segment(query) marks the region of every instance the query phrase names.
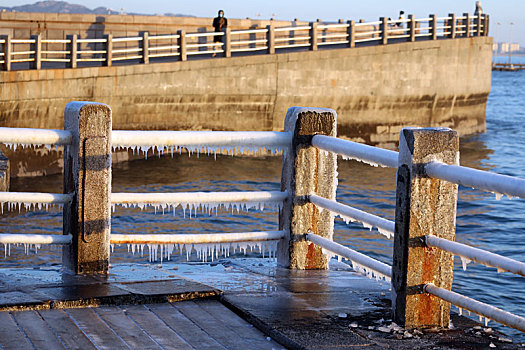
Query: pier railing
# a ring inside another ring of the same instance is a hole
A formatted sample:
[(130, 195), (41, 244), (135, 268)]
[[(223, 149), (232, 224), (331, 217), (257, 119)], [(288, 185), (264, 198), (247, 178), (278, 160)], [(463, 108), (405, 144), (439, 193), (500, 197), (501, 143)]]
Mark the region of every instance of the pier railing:
[(281, 27), (270, 25), (265, 28), (233, 30), (227, 29), (223, 32), (209, 32), (187, 33), (183, 31), (169, 34), (151, 35), (147, 32), (131, 37), (114, 37), (111, 33), (102, 38), (81, 38), (75, 34), (63, 39), (46, 39), (40, 34), (26, 38), (14, 38), (8, 35), (0, 36), (0, 65), (3, 70), (19, 69), (70, 68), (104, 65), (164, 62), (171, 59), (186, 61), (192, 56), (223, 57), (251, 54), (255, 52), (271, 54), (299, 49), (317, 50), (327, 48), (355, 47), (362, 45), (396, 43), (404, 41), (448, 39), (478, 36), (488, 36), (489, 16), (485, 14), (476, 17), (466, 13), (461, 16), (453, 14), (443, 17), (438, 17), (433, 14), (425, 18), (415, 18), (412, 14), (406, 19), (392, 20), (382, 16), (379, 21), (369, 22), (361, 22), (351, 21), (335, 23), (314, 22), (304, 25), (294, 22), (293, 26)]
[[(64, 244), (63, 263), (78, 273), (107, 272), (111, 244), (131, 244), (133, 252), (147, 244), (154, 259), (158, 254), (169, 256), (177, 245), (188, 253), (193, 246), (203, 258), (227, 254), (238, 245), (242, 249), (256, 244), (281, 264), (296, 269), (327, 269), (330, 257), (336, 255), (350, 260), (355, 270), (379, 279), (391, 280), (394, 321), (407, 327), (449, 327), (450, 303), (525, 332), (525, 319), (451, 291), (453, 271), (453, 254), (465, 261), (475, 261), (499, 270), (525, 276), (525, 263), (483, 250), (455, 242), (455, 230), (458, 184), (504, 195), (525, 199), (525, 180), (459, 166), (459, 137), (453, 130), (442, 128), (406, 128), (401, 131), (399, 153), (336, 138), (336, 113), (329, 109), (304, 108), (292, 107), (288, 111), (283, 132), (111, 131), (111, 111), (108, 106), (94, 103), (72, 102), (66, 106), (64, 130), (13, 129), (0, 127), (0, 142), (16, 145), (65, 145), (64, 194), (0, 192), (0, 202), (15, 206), (63, 205), (64, 209), (63, 235), (27, 235), (2, 233), (0, 244)], [(211, 153), (220, 152), (283, 152), (281, 191), (170, 193), (111, 193), (111, 148), (134, 148), (146, 153), (151, 150), (161, 153), (180, 151)], [(258, 208), (269, 206), (280, 209), (279, 228), (274, 231), (206, 234), (111, 234), (111, 208), (116, 205), (173, 209), (180, 205), (191, 210), (211, 211), (222, 205), (235, 207)], [(346, 159), (353, 159), (377, 166), (397, 168), (396, 210), (394, 221), (382, 218), (336, 201), (337, 171), (337, 154)], [(394, 238), (393, 267), (333, 241), (334, 215), (375, 228), (387, 238)]]

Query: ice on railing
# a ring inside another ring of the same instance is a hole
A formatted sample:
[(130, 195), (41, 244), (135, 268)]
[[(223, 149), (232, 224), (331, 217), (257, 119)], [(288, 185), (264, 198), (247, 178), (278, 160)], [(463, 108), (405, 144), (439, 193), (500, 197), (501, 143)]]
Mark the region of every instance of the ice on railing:
[(365, 275), (368, 279), (374, 279), (378, 281), (383, 280), (390, 282), (391, 278), (375, 270), (351, 260), (330, 251), (322, 247), (322, 253), (326, 256), (328, 261), (335, 258), (339, 261), (337, 262), (342, 262), (345, 260), (350, 261), (352, 267), (355, 272)]
[(11, 255), (11, 246), (13, 245), (17, 247), (19, 246), (23, 246), (24, 248), (24, 252), (27, 256), (29, 254), (31, 250), (34, 250), (34, 253), (37, 254), (39, 249), (41, 248), (41, 244), (18, 243), (17, 243), (4, 243), (4, 258), (6, 258)]
[[(146, 249), (148, 253), (150, 262), (168, 260), (175, 254), (186, 255), (186, 261), (190, 259), (194, 250), (197, 258), (204, 262), (213, 261), (221, 257), (228, 257), (232, 254), (239, 252), (245, 255), (249, 252), (258, 252), (265, 258), (275, 259), (276, 255), (278, 240), (270, 240), (270, 241), (223, 243), (204, 243), (182, 244), (167, 244), (149, 243), (127, 244), (128, 251), (134, 255), (139, 252), (142, 257)], [(113, 253), (115, 244), (111, 244), (111, 250)]]
[(357, 157), (350, 156), (344, 155), (340, 155), (343, 160), (350, 160), (362, 162), (362, 163), (367, 164), (374, 167), (380, 167), (378, 166), (384, 167), (388, 167), (385, 165), (376, 163), (369, 160), (364, 159)]
[(284, 147), (271, 147), (267, 146), (263, 147), (234, 146), (230, 147), (220, 146), (195, 146), (191, 145), (179, 146), (161, 146), (113, 146), (113, 150), (121, 150), (132, 151), (133, 154), (142, 154), (147, 158), (148, 153), (151, 151), (159, 157), (166, 154), (172, 157), (177, 153), (182, 154), (183, 150), (187, 152), (189, 157), (196, 155), (197, 159), (202, 153), (208, 156), (213, 155), (216, 160), (217, 154), (234, 155), (279, 155), (284, 151)]
[(43, 209), (48, 212), (50, 208), (57, 208), (58, 210), (62, 210), (64, 204), (60, 203), (42, 203), (8, 202), (0, 202), (0, 211), (3, 215), (4, 211), (4, 205), (7, 204), (7, 211), (19, 210), (17, 211), (20, 213), (23, 207), (25, 211), (32, 211), (36, 210), (41, 211)]
[(339, 216), (347, 225), (351, 222), (360, 222), (363, 226), (371, 231), (375, 228), (377, 229), (379, 233), (385, 236), (389, 239), (393, 239), (394, 233), (390, 231), (382, 229), (382, 228), (372, 225), (368, 223), (357, 220), (351, 217), (346, 216), (338, 213), (334, 213), (335, 216)]
[(220, 203), (219, 202), (213, 203), (189, 203), (185, 202), (179, 203), (179, 202), (156, 204), (158, 203), (126, 203), (112, 204), (112, 211), (115, 212), (117, 205), (127, 208), (137, 208), (144, 210), (148, 207), (154, 207), (155, 214), (160, 211), (164, 215), (166, 211), (171, 211), (175, 216), (176, 212), (176, 208), (180, 206), (183, 212), (183, 217), (186, 217), (186, 211), (191, 219), (193, 213), (194, 218), (198, 212), (205, 213), (212, 215), (213, 211), (217, 215), (219, 209), (231, 210), (232, 214), (235, 212), (239, 213), (242, 211), (247, 212), (253, 209), (263, 211), (266, 207), (275, 210), (282, 209), (282, 202), (268, 202), (262, 201), (260, 202), (242, 202)]

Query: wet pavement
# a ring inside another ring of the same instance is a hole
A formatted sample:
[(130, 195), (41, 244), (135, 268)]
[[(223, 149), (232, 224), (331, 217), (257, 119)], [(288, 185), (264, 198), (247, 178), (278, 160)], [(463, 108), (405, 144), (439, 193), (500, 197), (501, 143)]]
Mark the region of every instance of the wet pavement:
[(158, 303), (205, 298), (220, 299), (223, 304), (283, 345), (292, 349), (347, 349), (364, 346), (371, 349), (493, 349), (513, 349), (521, 347), (506, 336), (467, 318), (453, 314), (452, 320), (453, 328), (446, 330), (405, 330), (392, 323), (390, 315), (390, 283), (368, 279), (355, 273), (345, 264), (334, 262), (329, 271), (296, 271), (280, 268), (267, 259), (234, 259), (208, 263), (200, 263), (126, 264), (113, 265), (108, 276), (82, 277), (61, 273), (58, 268), (26, 269), (0, 269), (0, 310), (38, 309), (52, 309), (89, 306)]

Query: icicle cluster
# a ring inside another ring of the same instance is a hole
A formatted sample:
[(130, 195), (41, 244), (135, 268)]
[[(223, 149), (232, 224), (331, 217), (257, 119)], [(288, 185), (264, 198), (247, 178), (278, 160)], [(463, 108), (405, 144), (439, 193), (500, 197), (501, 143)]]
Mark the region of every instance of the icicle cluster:
[(28, 148), (32, 148), (34, 147), (35, 149), (39, 148), (44, 149), (48, 152), (49, 152), (53, 149), (57, 151), (59, 147), (63, 147), (61, 146), (45, 144), (32, 144), (12, 143), (5, 143), (6, 146), (10, 149), (14, 151), (16, 151), (16, 149), (20, 147), (23, 149)]
[(172, 211), (175, 216), (177, 206), (182, 206), (182, 208), (184, 218), (187, 210), (189, 213), (189, 217), (194, 216), (199, 212), (211, 215), (214, 211), (216, 216), (219, 208), (231, 209), (232, 214), (236, 211), (238, 214), (241, 210), (246, 212), (252, 209), (263, 211), (265, 208), (270, 208), (274, 210), (282, 209), (282, 202), (266, 202), (242, 202), (220, 203), (217, 202), (213, 203), (190, 203), (186, 202), (180, 203), (176, 202), (172, 203), (126, 203), (112, 204), (112, 210), (114, 213), (117, 205), (127, 208), (139, 208), (143, 210), (147, 207), (153, 207), (156, 213), (161, 210), (163, 215), (166, 210)]
[(350, 261), (355, 272), (362, 274), (371, 279), (373, 278), (377, 280), (377, 281), (384, 280), (389, 282), (391, 280), (390, 277), (383, 274), (366, 266), (360, 264), (352, 260), (347, 259), (334, 253), (323, 248), (322, 251), (326, 256), (328, 260), (336, 257), (339, 262), (341, 262), (344, 260)]
[(378, 166), (385, 167), (387, 166), (380, 164), (366, 160), (364, 160), (360, 158), (347, 156), (345, 155), (339, 155), (341, 156), (343, 160), (353, 160), (361, 162), (369, 165), (375, 167), (380, 167)]
[[(146, 247), (149, 255), (149, 261), (152, 262), (159, 260), (162, 262), (164, 259), (169, 260), (176, 251), (181, 255), (186, 254), (186, 260), (190, 260), (193, 251), (195, 251), (197, 258), (204, 262), (213, 261), (221, 257), (229, 257), (231, 253), (241, 252), (245, 254), (249, 252), (259, 251), (263, 258), (275, 259), (276, 255), (278, 240), (273, 241), (255, 242), (221, 243), (193, 244), (158, 244), (154, 243), (146, 244), (127, 244), (128, 250), (131, 254), (139, 253), (143, 256)], [(114, 244), (111, 244), (111, 251), (114, 251)]]
[[(357, 222), (359, 222), (364, 226), (362, 227), (368, 228), (371, 232), (373, 228), (377, 229), (379, 233), (385, 236), (389, 239), (393, 238), (394, 233), (390, 231), (384, 230), (378, 227), (374, 227), (374, 226), (364, 222), (360, 221), (348, 216), (343, 215), (339, 213), (333, 212), (331, 212), (333, 216), (337, 216), (341, 218), (346, 224)], [(319, 206), (317, 207), (320, 213), (322, 213), (325, 209)]]
[(113, 146), (113, 150), (124, 150), (128, 151), (131, 150), (133, 154), (143, 154), (147, 159), (147, 155), (150, 150), (160, 157), (164, 154), (169, 154), (173, 157), (174, 153), (182, 154), (183, 150), (186, 150), (189, 156), (195, 153), (198, 158), (201, 153), (208, 156), (213, 154), (216, 160), (217, 154), (236, 155), (240, 154), (243, 155), (268, 155), (269, 152), (272, 155), (277, 155), (282, 153), (284, 149), (281, 147), (271, 147), (267, 146), (263, 147), (254, 147), (244, 146), (240, 147), (236, 146), (197, 146), (193, 145), (177, 146), (155, 145), (148, 146)]
[(41, 246), (40, 244), (17, 243), (12, 244), (10, 243), (4, 243), (4, 258), (6, 258), (11, 255), (11, 246), (13, 245), (18, 247), (19, 246), (23, 246), (24, 248), (24, 252), (27, 256), (29, 254), (31, 250), (34, 250), (34, 253), (37, 254), (39, 248), (40, 250)]
[[(490, 322), (490, 318), (478, 314), (479, 320), (479, 322), (482, 322), (484, 319), (484, 323), (485, 327), (487, 327), (489, 322)], [(456, 305), (453, 306), (456, 306), (458, 309), (458, 313), (461, 317), (463, 314), (463, 308), (460, 307)], [(471, 315), (471, 311), (467, 309), (466, 310), (469, 316)]]
[(40, 211), (43, 209), (48, 212), (50, 207), (52, 208), (56, 207), (60, 210), (62, 210), (63, 204), (61, 203), (33, 203), (11, 202), (0, 202), (0, 210), (3, 215), (4, 209), (4, 204), (7, 204), (7, 210), (9, 211), (18, 210), (20, 214), (22, 207), (26, 211), (31, 211), (36, 210)]

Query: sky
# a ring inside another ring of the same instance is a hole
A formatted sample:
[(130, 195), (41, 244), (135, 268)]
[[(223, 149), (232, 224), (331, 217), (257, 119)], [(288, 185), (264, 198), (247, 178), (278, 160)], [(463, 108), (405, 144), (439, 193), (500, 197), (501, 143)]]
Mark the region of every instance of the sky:
[[(397, 18), (400, 10), (404, 10), (406, 14), (413, 14), (417, 17), (424, 17), (434, 12), (438, 17), (452, 13), (461, 14), (465, 12), (473, 13), (475, 6), (475, 1), (467, 0), (441, 0), (437, 1), (419, 0), (262, 0), (173, 0), (169, 1), (155, 0), (66, 0), (70, 3), (81, 4), (90, 8), (102, 6), (118, 11), (122, 8), (127, 12), (132, 12), (149, 14), (178, 13), (206, 17), (215, 17), (218, 9), (224, 9), (227, 18), (257, 18), (266, 19), (272, 17), (276, 19), (289, 20), (296, 18), (300, 20), (314, 20), (319, 18), (326, 21), (335, 21), (341, 18), (346, 20), (363, 18), (368, 21), (374, 21), (383, 16)], [(499, 42), (507, 42), (511, 40), (525, 47), (525, 0), (484, 0), (482, 4), (483, 11), (491, 16), (490, 34)], [(35, 2), (35, 0), (2, 0), (2, 6), (16, 6)]]

